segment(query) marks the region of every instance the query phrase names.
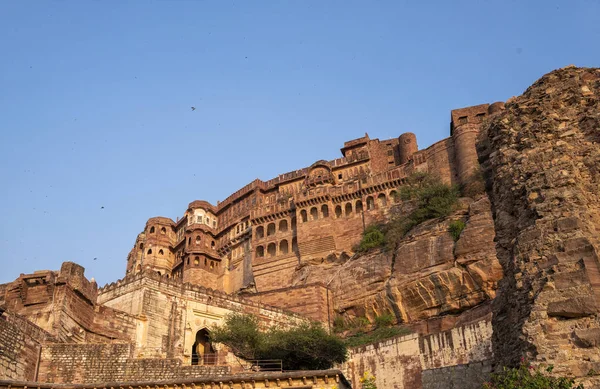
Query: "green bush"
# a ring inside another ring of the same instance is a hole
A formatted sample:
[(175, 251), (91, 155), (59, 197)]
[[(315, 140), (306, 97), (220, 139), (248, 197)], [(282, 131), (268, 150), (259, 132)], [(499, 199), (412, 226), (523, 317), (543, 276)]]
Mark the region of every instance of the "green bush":
[(367, 227), (363, 233), (363, 236), (356, 250), (354, 251), (361, 252), (365, 252), (373, 248), (379, 247), (383, 247), (385, 243), (385, 236), (381, 229), (378, 225), (372, 225)]
[(522, 362), (518, 368), (503, 368), (502, 372), (492, 374), (491, 381), (484, 384), (483, 389), (583, 389), (583, 385), (574, 386), (574, 381), (572, 378), (560, 377), (550, 377), (544, 373), (551, 373), (553, 368), (550, 366), (545, 369), (535, 368), (526, 362)]
[(223, 325), (213, 328), (210, 334), (211, 342), (221, 343), (229, 347), (236, 356), (248, 360), (281, 359), (284, 370), (308, 370), (329, 369), (336, 363), (341, 363), (347, 360), (347, 347), (343, 341), (336, 336), (328, 334), (319, 323), (301, 323), (284, 329), (276, 327), (265, 331), (259, 329), (258, 320), (255, 316), (238, 313), (234, 313), (227, 316)]
[(448, 216), (454, 211), (459, 195), (457, 187), (451, 186), (443, 183), (437, 178), (425, 173), (416, 173), (407, 178), (407, 183), (398, 189), (399, 196), (402, 200), (414, 202), (415, 208), (407, 215), (401, 213), (394, 215), (391, 221), (384, 226), (386, 248), (393, 249), (399, 240), (403, 238), (410, 230), (427, 220)]
[(333, 329), (334, 333), (340, 333), (346, 330), (347, 328), (346, 324), (342, 316), (336, 316), (333, 321)]
[(375, 317), (375, 323), (376, 327), (388, 327), (393, 325), (395, 318), (392, 314), (388, 313), (386, 313)]
[(402, 335), (406, 335), (412, 332), (408, 329), (403, 327), (379, 327), (374, 330), (369, 332), (361, 332), (355, 335), (349, 337), (345, 339), (345, 341), (348, 347), (355, 347), (359, 346), (373, 343), (398, 336)]
[(453, 238), (455, 242), (458, 241), (459, 238), (466, 225), (462, 220), (458, 220), (451, 222), (449, 225), (449, 232)]

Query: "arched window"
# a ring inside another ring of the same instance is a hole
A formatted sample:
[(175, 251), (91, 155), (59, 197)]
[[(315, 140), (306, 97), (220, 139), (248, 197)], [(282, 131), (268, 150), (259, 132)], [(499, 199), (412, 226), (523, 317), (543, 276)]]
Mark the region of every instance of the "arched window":
[(350, 203), (346, 203), (345, 208), (345, 216), (350, 216), (352, 213), (352, 204)]
[(367, 204), (367, 210), (374, 210), (375, 208), (375, 203), (373, 197), (370, 196), (366, 198)]
[(150, 229), (150, 233), (155, 233), (155, 228), (153, 225)]
[(357, 200), (355, 204), (355, 209), (357, 213), (363, 212), (363, 205), (361, 200)]
[(394, 203), (398, 203), (400, 199), (396, 191), (394, 190), (390, 192), (390, 197)]
[(260, 258), (263, 257), (264, 257), (264, 247), (262, 246), (258, 246), (256, 249), (256, 257)]
[(329, 217), (329, 213), (328, 206), (325, 204), (323, 204), (321, 208), (322, 217), (325, 218)]
[(312, 207), (310, 211), (311, 216), (311, 220), (317, 220), (318, 218), (318, 211), (316, 207)]
[(199, 235), (197, 235), (195, 239), (196, 244), (200, 243), (201, 239), (201, 236)]
[(264, 237), (264, 227), (262, 226), (258, 226), (256, 229), (256, 237), (259, 239)]
[(195, 342), (192, 347), (192, 352), (191, 365), (214, 365), (216, 362), (216, 353), (212, 345), (209, 340), (209, 331), (205, 328), (200, 330), (196, 333)]
[(194, 259), (194, 265), (197, 265), (195, 266), (199, 265), (199, 258), (197, 255)]
[(268, 257), (272, 257), (276, 256), (276, 247), (275, 243), (270, 243), (267, 247), (267, 249)]
[(161, 228), (161, 233), (164, 234), (166, 234), (166, 228), (164, 227)]
[(188, 245), (191, 245), (191, 237), (189, 237), (188, 240)]
[(378, 205), (381, 207), (386, 207), (387, 205), (387, 199), (385, 195), (386, 194), (380, 193), (377, 198), (378, 200)]
[(213, 239), (211, 242), (211, 248), (214, 248), (215, 246), (215, 242)]
[(161, 248), (158, 253), (160, 254), (158, 255), (164, 255), (164, 252)]
[(307, 219), (307, 214), (306, 210), (301, 210), (300, 215), (301, 215), (301, 219), (303, 223), (307, 222), (308, 218)]
[(338, 204), (335, 208), (335, 214), (336, 218), (340, 218), (342, 215), (342, 207), (339, 205)]
[(149, 249), (147, 252), (147, 254), (152, 254), (152, 249)]
[(282, 240), (279, 245), (279, 248), (280, 254), (287, 254), (289, 250), (288, 243), (288, 241), (286, 240)]
[(271, 236), (271, 235), (275, 234), (275, 223), (269, 223), (267, 227), (267, 236)]
[(142, 243), (140, 243), (139, 248), (142, 249), (144, 248), (144, 244)]
[(136, 272), (140, 272), (142, 270), (141, 265), (142, 264), (138, 264), (136, 268)]
[(288, 229), (288, 223), (286, 219), (284, 219), (279, 222), (279, 231), (282, 232), (286, 232)]
[(186, 263), (187, 261), (187, 265), (191, 264), (190, 263), (190, 259), (188, 257)]
[(157, 271), (158, 276), (160, 277), (161, 276), (161, 272), (159, 271)]

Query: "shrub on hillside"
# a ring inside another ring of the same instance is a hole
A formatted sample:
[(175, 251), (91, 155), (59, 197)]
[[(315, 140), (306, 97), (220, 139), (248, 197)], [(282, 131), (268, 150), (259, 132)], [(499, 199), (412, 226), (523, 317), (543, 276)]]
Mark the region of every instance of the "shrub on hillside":
[(392, 220), (385, 226), (385, 236), (386, 246), (390, 249), (395, 248), (397, 242), (401, 239), (413, 228), (427, 220), (448, 216), (454, 211), (459, 195), (457, 187), (448, 185), (440, 181), (437, 177), (424, 173), (415, 173), (407, 178), (406, 184), (399, 188), (399, 198), (405, 201), (413, 202), (415, 206), (412, 211), (405, 215), (399, 213), (393, 216)]
[(383, 247), (385, 243), (385, 236), (383, 232), (381, 227), (377, 225), (371, 225), (365, 229), (361, 240), (358, 246), (355, 250), (357, 252), (365, 252), (373, 248), (379, 247)]
[(483, 389), (583, 389), (583, 385), (580, 384), (575, 386), (573, 379), (564, 377), (551, 377), (544, 373), (552, 373), (552, 365), (543, 370), (540, 368), (535, 368), (528, 363), (522, 362), (518, 368), (505, 368), (499, 373), (493, 373), (490, 382), (485, 383)]
[(427, 220), (448, 216), (454, 209), (459, 196), (458, 188), (443, 183), (437, 177), (424, 173), (413, 173), (404, 185), (398, 188), (398, 198), (406, 202), (413, 202), (415, 207), (407, 214), (398, 207), (394, 212), (390, 221), (384, 224), (370, 226), (366, 228), (359, 244), (354, 248), (354, 252), (365, 252), (373, 248), (379, 248), (393, 249), (399, 240), (403, 238), (411, 229)]
[(449, 232), (453, 238), (454, 242), (458, 241), (459, 238), (466, 225), (464, 221), (460, 220), (452, 221), (449, 225)]

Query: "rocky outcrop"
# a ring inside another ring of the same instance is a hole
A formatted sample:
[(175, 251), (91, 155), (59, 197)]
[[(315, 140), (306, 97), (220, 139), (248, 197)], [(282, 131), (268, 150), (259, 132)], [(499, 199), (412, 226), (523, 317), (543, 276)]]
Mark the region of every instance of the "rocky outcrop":
[[(536, 82), (521, 96), (508, 100), (504, 110), (484, 125), (478, 145), (478, 152), (488, 180), (488, 191), (492, 204), (496, 235), (496, 252), (504, 272), (493, 305), (493, 345), (496, 362), (501, 365), (516, 365), (522, 357), (555, 365), (554, 372), (580, 377), (600, 371), (600, 350), (596, 347), (599, 329), (598, 306), (600, 295), (600, 269), (598, 260), (600, 229), (600, 69), (568, 67), (549, 73)], [(593, 385), (598, 384), (594, 377), (587, 377)]]
[[(308, 264), (296, 271), (294, 283), (323, 282), (333, 291), (336, 311), (346, 318), (365, 317), (372, 321), (379, 315), (386, 313), (394, 314), (398, 323), (411, 323), (444, 315), (458, 314), (494, 298), (497, 281), (502, 277), (501, 268), (495, 256), (493, 223), (489, 201), (485, 195), (476, 201), (461, 198), (460, 208), (448, 218), (428, 221), (415, 228), (400, 242), (395, 252), (381, 252), (374, 250), (364, 255), (356, 256), (343, 263)], [(466, 225), (458, 240), (454, 241), (448, 230), (449, 223), (461, 219)], [(453, 327), (450, 322), (444, 329)]]

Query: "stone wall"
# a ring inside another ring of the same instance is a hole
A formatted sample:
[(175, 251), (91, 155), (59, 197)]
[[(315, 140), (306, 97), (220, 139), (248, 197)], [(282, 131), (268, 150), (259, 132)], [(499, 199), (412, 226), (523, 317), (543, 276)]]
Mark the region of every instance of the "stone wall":
[(127, 344), (49, 344), (42, 347), (39, 378), (39, 382), (58, 383), (87, 383), (128, 382), (156, 380), (181, 379), (191, 377), (218, 377), (229, 373), (229, 366), (182, 366), (181, 361), (177, 359), (131, 359), (134, 346)]
[(211, 330), (212, 326), (221, 324), (225, 316), (232, 312), (242, 312), (256, 315), (265, 327), (306, 319), (291, 312), (260, 303), (243, 297), (230, 295), (191, 284), (184, 284), (177, 280), (168, 280), (151, 271), (141, 273), (100, 289), (99, 300), (103, 305), (139, 317), (135, 338), (136, 344), (135, 357), (181, 357), (184, 364), (191, 364), (192, 348), (197, 332), (203, 329)]
[(422, 385), (423, 389), (482, 389), (482, 383), (489, 379), (492, 368), (491, 360), (476, 362), (441, 368), (425, 370), (422, 373)]
[(359, 379), (366, 371), (376, 376), (376, 383), (379, 388), (412, 389), (436, 389), (436, 377), (453, 377), (457, 384), (461, 378), (469, 380), (463, 385), (454, 387), (478, 387), (489, 377), (489, 362), (492, 358), (491, 339), (492, 333), (491, 320), (487, 319), (434, 334), (422, 336), (415, 334), (399, 337), (352, 349), (349, 356), (349, 361), (343, 365), (342, 370), (355, 387), (359, 387)]
[(0, 379), (27, 380), (33, 381), (37, 379), (37, 372), (39, 357), (41, 346), (41, 342), (52, 338), (49, 334), (22, 318), (12, 314), (4, 313), (0, 317)]
[(329, 292), (325, 286), (316, 282), (315, 284), (304, 285), (273, 290), (266, 292), (258, 293), (247, 296), (250, 300), (279, 307), (294, 312), (299, 313), (312, 320), (324, 323), (330, 323), (333, 318), (333, 294)]

